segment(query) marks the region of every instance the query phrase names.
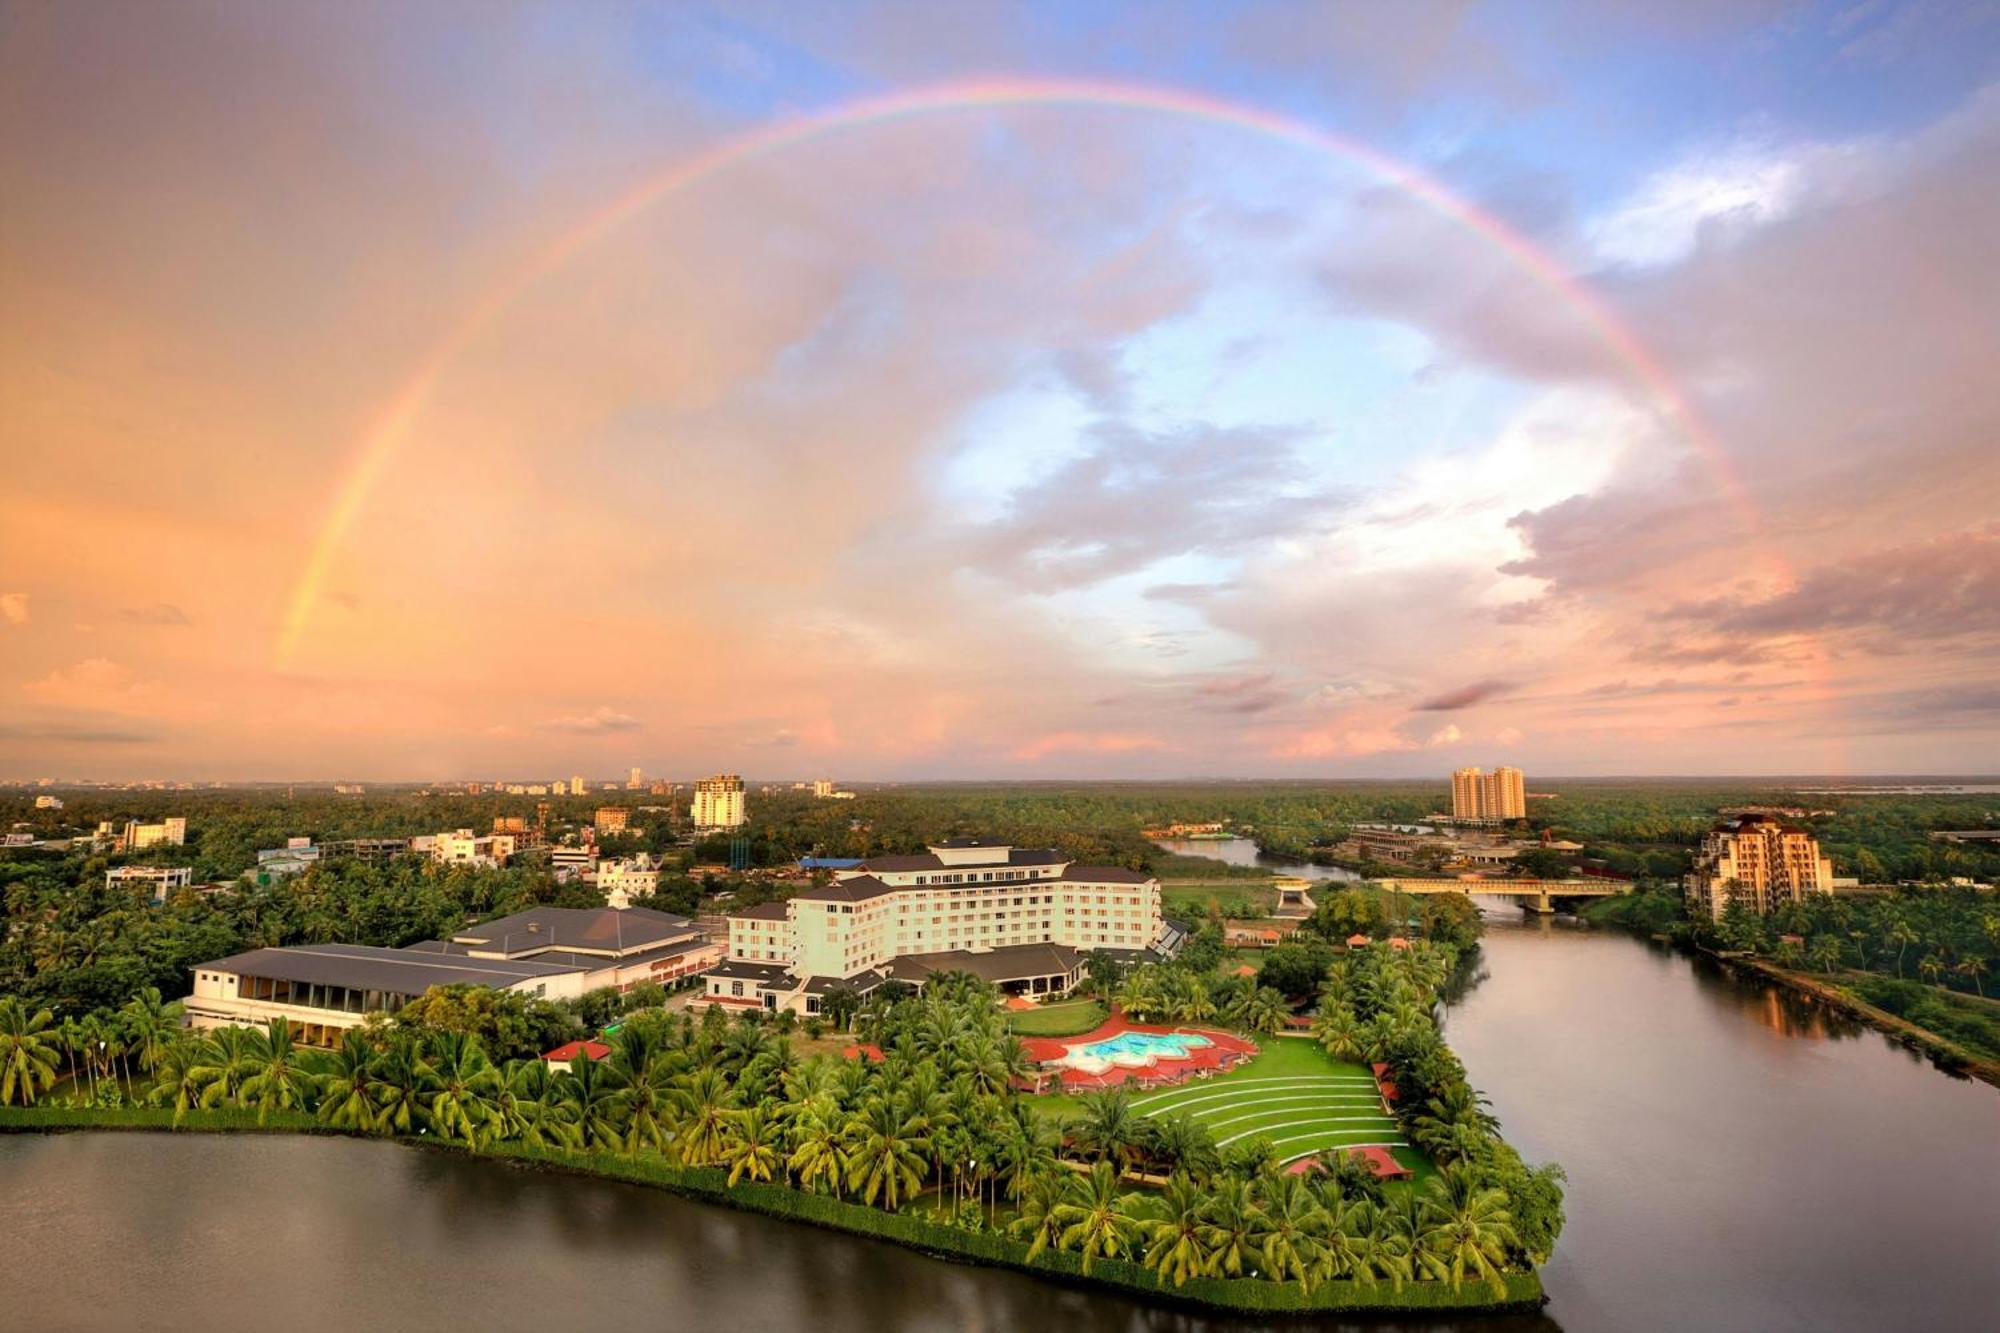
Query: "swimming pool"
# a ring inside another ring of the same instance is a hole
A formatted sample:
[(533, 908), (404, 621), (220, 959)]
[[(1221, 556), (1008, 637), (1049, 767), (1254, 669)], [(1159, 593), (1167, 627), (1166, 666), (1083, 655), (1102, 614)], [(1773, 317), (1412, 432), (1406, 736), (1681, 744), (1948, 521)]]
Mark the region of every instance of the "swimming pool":
[(1155, 1059), (1185, 1059), (1190, 1050), (1212, 1045), (1207, 1037), (1192, 1033), (1152, 1033), (1130, 1031), (1073, 1049), (1071, 1055), (1117, 1063), (1120, 1057), (1144, 1059), (1148, 1062)]

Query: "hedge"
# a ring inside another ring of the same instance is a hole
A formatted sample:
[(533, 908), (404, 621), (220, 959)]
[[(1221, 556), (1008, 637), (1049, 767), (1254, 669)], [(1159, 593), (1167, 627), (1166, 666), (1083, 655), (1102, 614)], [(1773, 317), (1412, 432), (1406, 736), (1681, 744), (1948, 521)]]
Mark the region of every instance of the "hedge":
[[(726, 1173), (718, 1169), (680, 1167), (660, 1157), (626, 1157), (600, 1153), (500, 1144), (476, 1153), (544, 1167), (659, 1186), (690, 1197), (771, 1216), (889, 1240), (937, 1257), (1008, 1268), (1079, 1285), (1102, 1285), (1160, 1299), (1234, 1312), (1415, 1311), (1450, 1309), (1465, 1311), (1538, 1308), (1544, 1295), (1537, 1273), (1504, 1275), (1499, 1293), (1488, 1284), (1469, 1282), (1458, 1290), (1443, 1282), (1408, 1282), (1399, 1289), (1380, 1283), (1332, 1282), (1306, 1292), (1294, 1284), (1255, 1279), (1198, 1278), (1176, 1288), (1137, 1263), (1097, 1259), (1086, 1276), (1078, 1254), (1048, 1249), (1029, 1262), (1026, 1242), (994, 1233), (970, 1232), (914, 1215), (897, 1213), (773, 1183), (726, 1184)], [(461, 1147), (427, 1141), (428, 1146), (464, 1151)]]
[(112, 1109), (77, 1108), (55, 1105), (39, 1105), (30, 1107), (0, 1107), (0, 1132), (44, 1132), (74, 1130), (183, 1130), (201, 1132), (337, 1133), (318, 1124), (312, 1116), (298, 1112), (272, 1112), (262, 1124), (256, 1111), (237, 1108), (189, 1111), (181, 1126), (175, 1126), (173, 1108), (129, 1106)]
[[(1026, 1242), (1000, 1234), (966, 1231), (916, 1215), (895, 1213), (774, 1183), (727, 1184), (727, 1173), (715, 1168), (679, 1166), (657, 1155), (632, 1156), (501, 1143), (477, 1151), (424, 1136), (397, 1140), (414, 1146), (659, 1187), (684, 1196), (778, 1218), (891, 1241), (937, 1257), (1011, 1269), (1075, 1285), (1097, 1285), (1160, 1300), (1232, 1312), (1431, 1311), (1492, 1311), (1540, 1307), (1544, 1295), (1537, 1273), (1505, 1274), (1501, 1289), (1471, 1281), (1459, 1289), (1434, 1281), (1387, 1284), (1338, 1281), (1304, 1292), (1295, 1284), (1252, 1279), (1197, 1278), (1180, 1287), (1161, 1282), (1144, 1266), (1124, 1261), (1097, 1260), (1085, 1276), (1078, 1254), (1048, 1249), (1029, 1262)], [(0, 1108), (0, 1132), (85, 1130), (172, 1130), (173, 1112), (166, 1108), (74, 1109), (64, 1107)], [(261, 1126), (254, 1111), (190, 1111), (181, 1128), (194, 1132), (333, 1132), (298, 1113), (275, 1113)]]

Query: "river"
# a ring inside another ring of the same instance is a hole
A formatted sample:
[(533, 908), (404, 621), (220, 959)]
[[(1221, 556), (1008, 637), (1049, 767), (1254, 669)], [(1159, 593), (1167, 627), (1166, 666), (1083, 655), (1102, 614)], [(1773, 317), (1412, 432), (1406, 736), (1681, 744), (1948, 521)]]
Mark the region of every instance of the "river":
[(1319, 865), (1266, 856), (1259, 852), (1254, 841), (1248, 838), (1236, 837), (1223, 839), (1153, 839), (1154, 845), (1179, 855), (1211, 858), (1233, 866), (1256, 867), (1276, 874), (1323, 880), (1358, 882), (1362, 876), (1343, 867)]
[[(1569, 1169), (1569, 1226), (1544, 1278), (1552, 1301), (1544, 1315), (1430, 1325), (1495, 1333), (1614, 1330), (1985, 1330), (2000, 1310), (2000, 1092), (1945, 1076), (1877, 1035), (1762, 985), (1620, 933), (1501, 918), (1490, 929), (1473, 983), (1447, 1013), (1447, 1034), (1524, 1154)], [(549, 1174), (381, 1143), (319, 1138), (134, 1134), (0, 1136), (0, 1325), (10, 1329), (287, 1330), (696, 1328), (871, 1333), (881, 1330), (1058, 1330), (1062, 1333), (1191, 1333), (1252, 1328), (920, 1256), (893, 1246), (690, 1202), (641, 1187)]]

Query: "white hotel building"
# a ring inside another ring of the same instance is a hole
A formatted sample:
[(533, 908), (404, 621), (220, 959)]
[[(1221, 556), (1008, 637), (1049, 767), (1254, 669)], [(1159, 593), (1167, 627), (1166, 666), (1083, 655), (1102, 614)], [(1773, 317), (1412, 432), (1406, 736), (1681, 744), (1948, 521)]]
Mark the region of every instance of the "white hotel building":
[(705, 1000), (722, 1006), (818, 1012), (820, 997), (837, 986), (863, 995), (890, 979), (918, 985), (939, 972), (968, 971), (1012, 993), (1036, 996), (1065, 992), (1081, 980), (1084, 954), (1100, 949), (1126, 960), (1161, 959), (1177, 951), (1184, 934), (1162, 918), (1158, 880), (1137, 871), (1073, 863), (1054, 850), (1022, 849), (978, 839), (951, 839), (931, 846), (924, 854), (875, 857), (835, 873), (834, 881), (788, 899), (730, 914), (728, 956), (709, 975)]

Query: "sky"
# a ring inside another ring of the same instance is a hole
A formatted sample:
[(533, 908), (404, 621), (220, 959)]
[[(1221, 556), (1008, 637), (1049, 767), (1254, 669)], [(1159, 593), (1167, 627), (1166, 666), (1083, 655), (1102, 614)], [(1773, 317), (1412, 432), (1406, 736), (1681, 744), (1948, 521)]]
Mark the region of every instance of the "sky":
[(2000, 770), (2000, 6), (1927, 2), (1012, 4), (165, 3), (0, 4), (0, 778), (416, 780), (623, 773), (899, 779), (1416, 776), (1505, 762), (1542, 774), (1938, 774)]

